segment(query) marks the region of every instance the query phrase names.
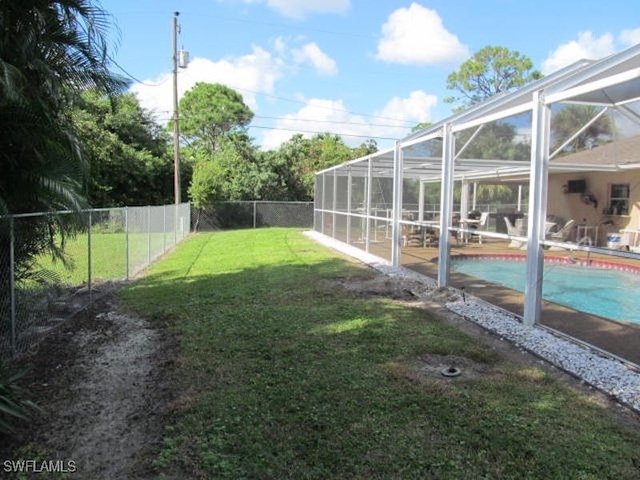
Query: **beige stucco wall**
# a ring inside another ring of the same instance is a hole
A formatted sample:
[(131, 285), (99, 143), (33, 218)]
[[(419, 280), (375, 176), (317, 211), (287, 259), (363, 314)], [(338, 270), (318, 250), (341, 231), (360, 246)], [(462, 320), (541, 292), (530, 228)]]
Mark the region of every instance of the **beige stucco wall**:
[[(599, 225), (598, 232), (598, 245), (606, 245), (607, 237), (610, 233), (616, 233), (622, 229), (640, 229), (640, 170), (630, 171), (612, 173), (604, 172), (591, 172), (551, 175), (549, 179), (547, 212), (567, 219), (572, 218), (579, 224), (586, 220), (586, 225)], [(608, 190), (611, 183), (628, 183), (630, 187), (630, 210), (628, 215), (609, 215), (603, 214), (603, 209), (608, 207)], [(587, 191), (593, 193), (599, 202), (597, 208), (583, 203), (583, 194), (567, 194), (562, 191), (568, 180), (586, 180)]]

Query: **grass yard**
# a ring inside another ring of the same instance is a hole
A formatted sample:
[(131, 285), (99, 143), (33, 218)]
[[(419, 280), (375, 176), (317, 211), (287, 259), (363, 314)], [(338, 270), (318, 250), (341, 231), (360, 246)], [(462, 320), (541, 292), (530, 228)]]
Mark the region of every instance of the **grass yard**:
[[(159, 478), (298, 479), (633, 479), (640, 478), (640, 432), (620, 422), (604, 407), (537, 368), (508, 362), (493, 350), (441, 320), (427, 310), (387, 298), (359, 295), (342, 287), (340, 283), (374, 276), (366, 267), (348, 261), (290, 229), (257, 229), (194, 235), (151, 269), (146, 276), (120, 292), (125, 304), (158, 325), (166, 325), (179, 341), (179, 357), (175, 363), (182, 385), (154, 463)], [(411, 373), (419, 357), (431, 354), (458, 355), (485, 366), (491, 375), (449, 380), (421, 380)]]
[[(92, 245), (91, 256), (91, 273), (93, 281), (104, 280), (121, 280), (127, 277), (127, 266), (131, 273), (148, 264), (149, 260), (162, 253), (166, 248), (167, 239), (163, 233), (146, 234), (132, 233), (128, 235), (128, 247), (126, 233), (92, 233), (91, 238)], [(42, 255), (38, 260), (38, 268), (54, 272), (62, 283), (68, 285), (80, 285), (87, 282), (89, 263), (87, 234), (79, 234), (66, 240), (65, 253), (71, 264), (71, 268), (66, 268), (60, 261), (53, 261), (50, 255)], [(129, 260), (127, 265), (127, 248)]]
[[(92, 246), (91, 269), (93, 279), (122, 279), (126, 277), (126, 237), (124, 233), (104, 233), (100, 234), (92, 234), (91, 238)], [(74, 285), (80, 285), (88, 280), (88, 234), (80, 234), (68, 239), (65, 248), (65, 253), (72, 262), (72, 269), (67, 269), (59, 262), (52, 262), (50, 256), (44, 256), (39, 263), (42, 267), (56, 272), (65, 284)]]

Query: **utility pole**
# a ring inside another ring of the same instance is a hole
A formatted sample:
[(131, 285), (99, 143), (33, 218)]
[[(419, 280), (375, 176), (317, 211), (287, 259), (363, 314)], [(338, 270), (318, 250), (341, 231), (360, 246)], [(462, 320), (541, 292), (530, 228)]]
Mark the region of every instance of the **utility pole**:
[(175, 204), (181, 204), (181, 191), (180, 168), (180, 155), (179, 138), (180, 134), (179, 125), (178, 98), (178, 59), (177, 38), (180, 27), (178, 21), (179, 12), (174, 12), (173, 27), (173, 106), (174, 104), (173, 121), (174, 167), (174, 184)]

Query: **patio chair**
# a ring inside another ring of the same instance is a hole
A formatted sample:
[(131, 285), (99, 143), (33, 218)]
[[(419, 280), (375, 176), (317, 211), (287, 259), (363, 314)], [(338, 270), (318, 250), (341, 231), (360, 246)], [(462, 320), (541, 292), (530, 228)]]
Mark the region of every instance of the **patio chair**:
[(482, 241), (482, 236), (481, 232), (487, 230), (487, 226), (489, 217), (489, 212), (482, 212), (477, 224), (474, 224), (475, 230), (471, 235), (478, 235), (478, 241), (481, 245)]
[[(522, 232), (513, 225), (509, 218), (505, 216), (504, 219), (507, 229), (507, 234), (513, 236), (522, 236)], [(510, 245), (509, 243), (508, 248), (519, 248), (523, 247), (526, 243), (516, 239), (512, 239)]]
[(546, 221), (545, 224), (545, 238), (547, 238), (555, 227), (556, 227), (557, 223), (549, 221)]
[(547, 237), (548, 239), (561, 242), (565, 242), (569, 237), (573, 229), (575, 223), (575, 219), (569, 219), (560, 230), (550, 233)]

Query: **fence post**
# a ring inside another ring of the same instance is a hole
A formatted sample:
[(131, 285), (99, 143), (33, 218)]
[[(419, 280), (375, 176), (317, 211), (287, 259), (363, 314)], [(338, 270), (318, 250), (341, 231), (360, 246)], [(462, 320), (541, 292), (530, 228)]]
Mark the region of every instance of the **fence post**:
[(88, 236), (87, 234), (88, 242), (88, 253), (87, 258), (88, 266), (87, 264), (88, 274), (88, 284), (89, 304), (92, 305), (92, 220), (91, 209), (88, 212)]
[(148, 245), (148, 251), (147, 262), (147, 266), (150, 265), (151, 261), (151, 206), (147, 206), (147, 223)]
[(253, 226), (254, 230), (256, 228), (257, 220), (257, 203), (254, 199), (253, 204)]
[(130, 258), (129, 245), (129, 238), (128, 211), (128, 207), (123, 207), (124, 217), (125, 239), (125, 258), (126, 276), (126, 280), (129, 280), (129, 262)]
[(10, 243), (9, 247), (10, 263), (9, 267), (10, 297), (11, 336), (11, 355), (14, 356), (17, 348), (16, 341), (16, 308), (15, 275), (15, 257), (14, 244), (15, 240), (14, 237), (15, 233), (14, 228), (14, 219), (11, 215), (9, 219), (10, 232)]

